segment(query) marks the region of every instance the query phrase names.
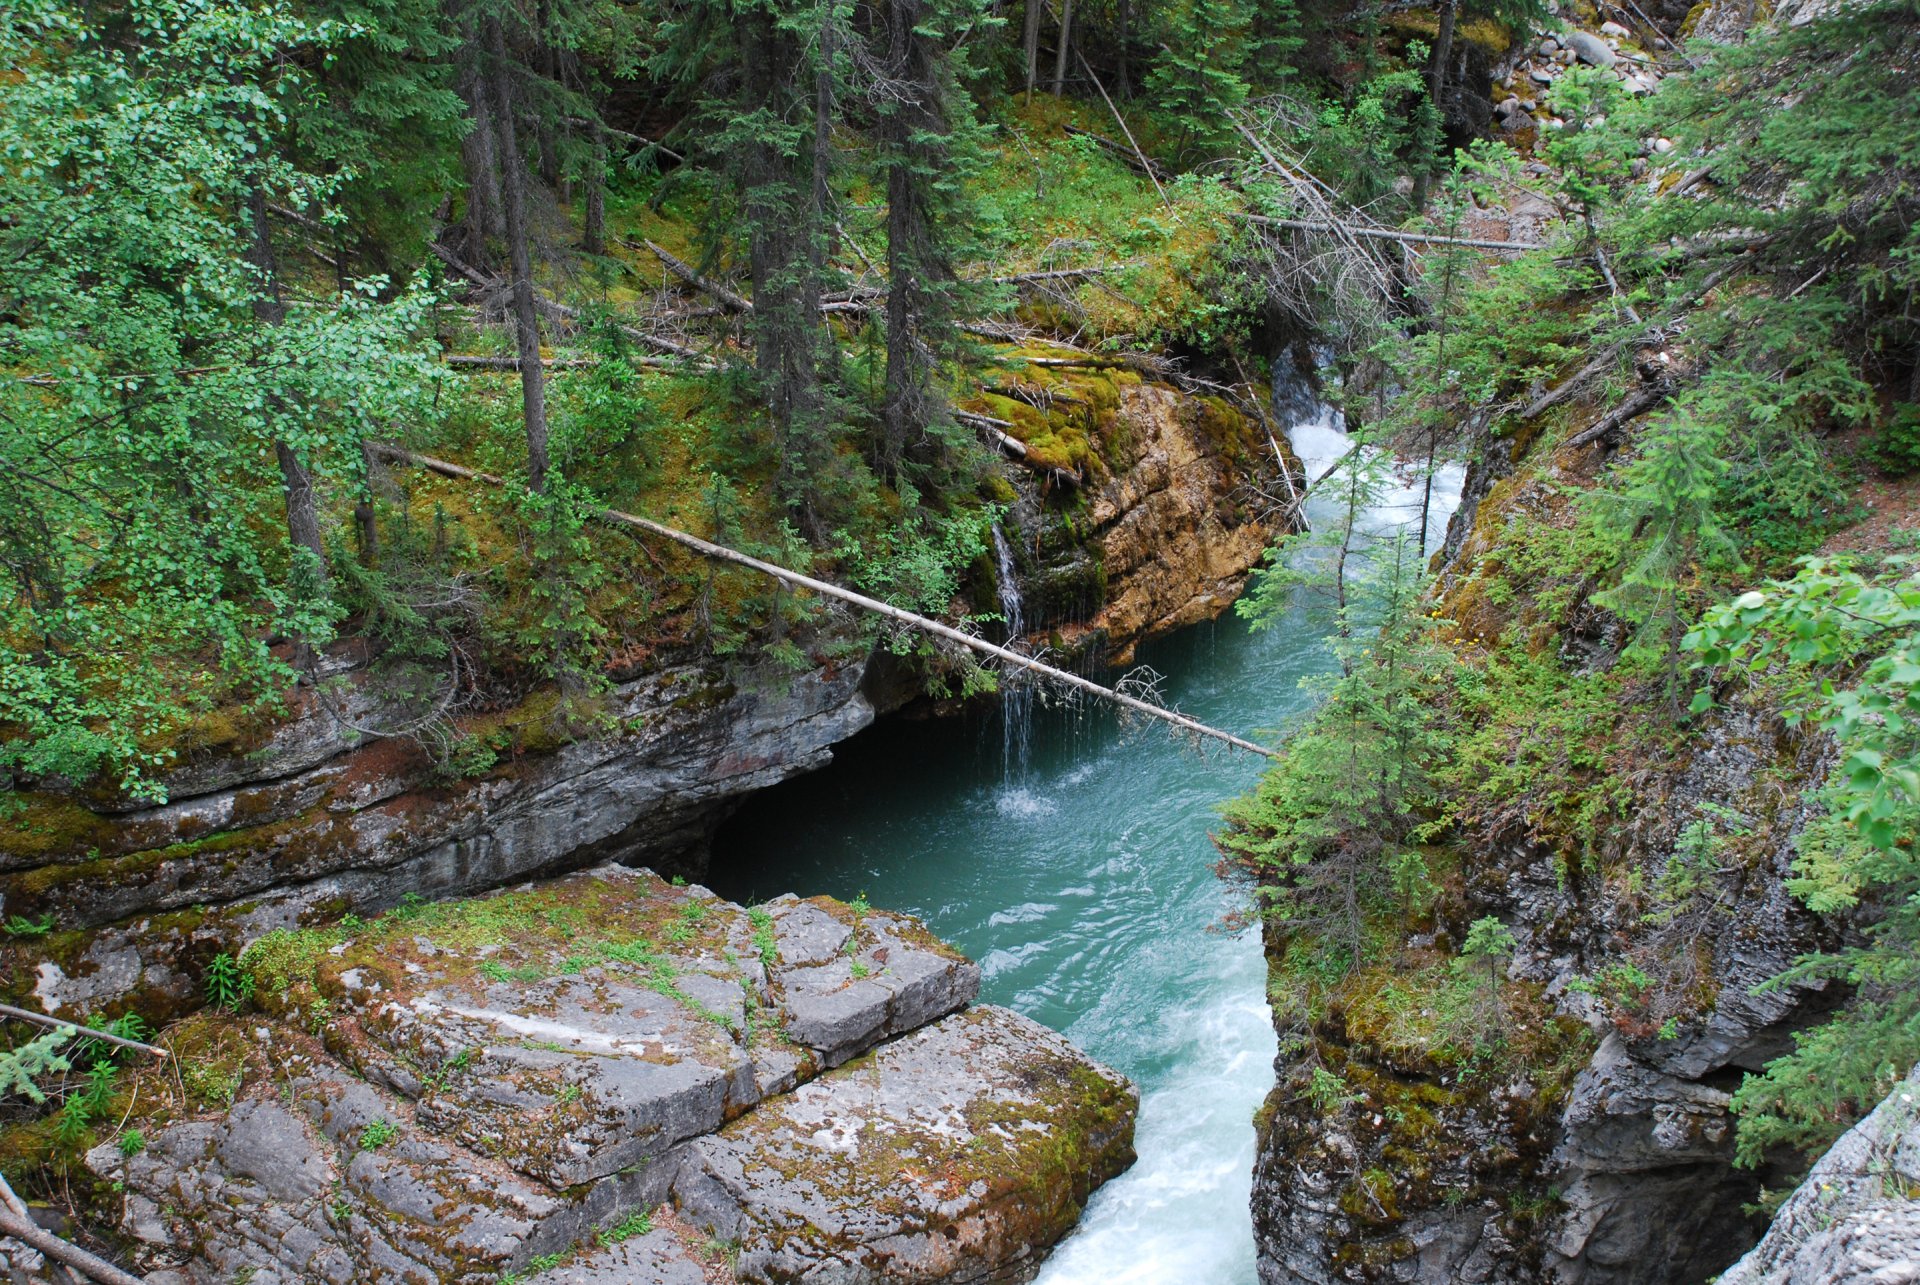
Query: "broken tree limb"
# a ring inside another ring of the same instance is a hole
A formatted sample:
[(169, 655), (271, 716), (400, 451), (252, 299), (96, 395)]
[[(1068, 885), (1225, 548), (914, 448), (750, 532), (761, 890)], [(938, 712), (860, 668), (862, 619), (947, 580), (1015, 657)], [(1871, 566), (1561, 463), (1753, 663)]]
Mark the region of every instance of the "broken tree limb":
[(1075, 52), (1083, 69), (1096, 88), (1134, 153), (1141, 170), (1153, 183), (1164, 207), (1171, 212), (1172, 203), (1155, 170), (1156, 166), (1139, 145), (1128, 125), (1088, 63), (1082, 51), (1076, 48)]
[(1344, 234), (1414, 244), (1447, 245), (1515, 252), (1524, 252), (1546, 248), (1543, 244), (1530, 242), (1498, 241), (1489, 239), (1453, 237), (1337, 223), (1333, 221), (1287, 219), (1239, 211), (1233, 216), (1248, 222), (1297, 230)]
[(974, 412), (955, 410), (953, 413), (957, 421), (975, 428), (1010, 458), (1031, 468), (1059, 484), (1074, 489), (1084, 487), (1084, 479), (1078, 471), (1038, 462), (1033, 458), (1030, 449), (1022, 440), (1005, 431), (1015, 426), (1010, 422)]
[(1165, 172), (1164, 167), (1144, 156), (1135, 149), (1130, 149), (1100, 134), (1067, 123), (1062, 128), (1068, 135), (1086, 138), (1119, 158), (1130, 168), (1154, 181), (1158, 185)]
[[(645, 347), (690, 362), (701, 368), (711, 368), (712, 364), (704, 355), (691, 348), (621, 323), (619, 328), (624, 335)], [(488, 290), (494, 289), (500, 282), (495, 278), (466, 263), (440, 243), (434, 242), (431, 247), (434, 254), (477, 287)], [(547, 316), (572, 323), (578, 323), (579, 314), (576, 310), (535, 291), (535, 306)]]
[[(517, 357), (446, 354), (441, 358), (444, 364), (461, 369), (518, 371), (520, 364)], [(599, 364), (596, 360), (584, 358), (541, 358), (541, 365), (546, 368), (578, 368), (591, 367)]]
[(649, 239), (643, 239), (641, 244), (655, 255), (672, 274), (687, 284), (717, 300), (724, 308), (736, 313), (751, 315), (754, 310), (752, 302), (723, 284), (707, 278), (682, 260)]
[[(803, 588), (919, 630), (1106, 701), (1159, 720), (1190, 733), (1207, 737), (1264, 757), (1279, 757), (1276, 751), (1162, 707), (1143, 701), (955, 628), (832, 583), (811, 577), (635, 515), (604, 508), (597, 516), (608, 523), (645, 531), (717, 560), (752, 569), (794, 587)], [(377, 442), (370, 447), (383, 456), (459, 479), (503, 486), (502, 478), (387, 444)]]
[(7, 1208), (0, 1208), (0, 1233), (19, 1241), (101, 1285), (145, 1285), (144, 1279), (126, 1272), (104, 1260), (43, 1229), (11, 1208), (11, 1201)]
[(167, 1049), (115, 1035), (70, 1021), (5, 1004), (0, 1004), (0, 1015), (69, 1032), (75, 1036), (97, 1039), (109, 1044), (147, 1053), (162, 1058), (170, 1056)]
[(1664, 378), (1642, 386), (1629, 395), (1613, 409), (1566, 443), (1567, 448), (1578, 448), (1600, 441), (1620, 427), (1664, 402), (1673, 392), (1672, 383)]

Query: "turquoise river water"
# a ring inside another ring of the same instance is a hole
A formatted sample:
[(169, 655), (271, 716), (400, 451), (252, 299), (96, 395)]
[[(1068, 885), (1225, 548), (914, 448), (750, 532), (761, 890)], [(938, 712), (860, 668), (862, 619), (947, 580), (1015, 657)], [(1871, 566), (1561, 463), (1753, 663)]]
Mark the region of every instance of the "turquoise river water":
[[(1274, 1045), (1257, 930), (1222, 927), (1246, 898), (1215, 874), (1217, 806), (1257, 780), (1263, 761), (1219, 746), (1200, 753), (1158, 726), (1122, 727), (1108, 710), (1040, 710), (1034, 712), (1026, 767), (1010, 762), (1000, 728), (947, 722), (885, 722), (843, 746), (833, 766), (760, 795), (717, 836), (712, 867), (716, 892), (746, 902), (792, 890), (854, 898), (916, 915), (983, 966), (982, 1001), (1006, 1005), (1064, 1033), (1090, 1054), (1130, 1076), (1142, 1092), (1135, 1167), (1096, 1193), (1080, 1224), (1043, 1268), (1040, 1285), (1248, 1285), (1256, 1281), (1248, 1199), (1254, 1148), (1251, 1116), (1273, 1081)], [(1163, 696), (1200, 721), (1269, 743), (1310, 707), (1299, 680), (1331, 669), (1326, 612), (1302, 605), (1272, 628), (1253, 634), (1232, 614), (1141, 648), (1139, 661), (1164, 675)], [(1294, 445), (1316, 475), (1345, 447), (1335, 425), (1327, 420), (1295, 426)], [(1457, 475), (1435, 493), (1458, 494)], [(1396, 521), (1384, 507), (1376, 525)]]

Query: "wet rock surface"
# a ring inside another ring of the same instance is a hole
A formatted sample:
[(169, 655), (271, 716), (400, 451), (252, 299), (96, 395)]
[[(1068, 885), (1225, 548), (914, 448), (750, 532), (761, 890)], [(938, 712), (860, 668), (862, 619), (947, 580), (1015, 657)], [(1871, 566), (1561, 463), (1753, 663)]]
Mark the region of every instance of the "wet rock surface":
[[(1032, 1261), (1070, 1227), (1089, 1191), (1130, 1163), (1135, 1098), (1127, 1081), (1082, 1057), (1062, 1038), (1009, 1012), (970, 1008), (979, 970), (904, 915), (788, 896), (752, 911), (628, 867), (608, 866), (470, 901), (409, 905), (371, 924), (268, 938), (250, 957), (266, 1015), (196, 1014), (167, 1033), (184, 1073), (146, 1072), (130, 1125), (145, 1142), (131, 1154), (112, 1142), (88, 1154), (90, 1170), (125, 1189), (118, 1221), (154, 1281), (208, 1285), (251, 1271), (252, 1282), (494, 1281), (517, 1271), (584, 1285), (618, 1281), (684, 1285), (707, 1278), (695, 1243), (651, 1225), (650, 1214), (675, 1199), (706, 1229), (743, 1237), (796, 1199), (789, 1161), (812, 1150), (806, 1198), (844, 1211), (841, 1240), (788, 1240), (777, 1261), (820, 1280), (879, 1278), (835, 1275), (849, 1244), (878, 1244), (921, 1265), (916, 1280), (979, 1280)], [(880, 1187), (855, 1158), (871, 1145), (899, 1218), (868, 1236)], [(740, 1279), (769, 1281), (772, 1259), (741, 1254)], [(944, 1229), (913, 1250), (932, 1219)]]
[(1902, 1285), (1920, 1280), (1920, 1069), (1916, 1069), (1875, 1111), (1836, 1142), (1778, 1210), (1766, 1235), (1754, 1249), (1719, 1277), (1719, 1285)]

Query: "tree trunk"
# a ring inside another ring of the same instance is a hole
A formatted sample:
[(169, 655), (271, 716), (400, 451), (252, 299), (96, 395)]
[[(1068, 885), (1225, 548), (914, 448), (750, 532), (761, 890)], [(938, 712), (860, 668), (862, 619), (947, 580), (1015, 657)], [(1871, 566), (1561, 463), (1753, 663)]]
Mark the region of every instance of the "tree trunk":
[(1424, 210), (1433, 173), (1441, 167), (1440, 153), (1446, 130), (1446, 115), (1444, 103), (1446, 72), (1450, 60), (1459, 0), (1440, 0), (1438, 32), (1430, 55), (1427, 82), (1430, 106), (1433, 114), (1433, 135), (1430, 154), (1415, 180), (1414, 200), (1417, 208)]
[(528, 453), (529, 488), (538, 494), (545, 491), (548, 464), (548, 429), (544, 396), (544, 373), (540, 357), (540, 331), (532, 273), (529, 233), (525, 204), (526, 173), (517, 142), (505, 38), (499, 18), (490, 15), (484, 20), (490, 63), (486, 74), (501, 170), (501, 186), (512, 277), (512, 297)]
[(465, 243), (466, 257), (475, 263), (487, 263), (487, 243), (504, 235), (494, 129), (478, 52), (470, 39), (459, 55), (456, 76), (456, 90), (467, 105), (473, 125), (461, 142), (461, 160), (466, 182)]
[(1063, 0), (1053, 86), (1053, 91), (1056, 96), (1064, 94), (1064, 84), (1071, 44), (1071, 23), (1073, 8), (1073, 0)]
[[(552, 113), (542, 101), (529, 104), (532, 109), (541, 180), (551, 189), (561, 186), (562, 178)], [(549, 7), (544, 1), (536, 5), (534, 37), (537, 69), (543, 83), (543, 93), (550, 93), (558, 78), (558, 68), (554, 49), (549, 38)]]
[[(293, 545), (311, 552), (319, 580), (316, 588), (324, 593), (328, 580), (328, 568), (318, 520), (312, 476), (291, 446), (276, 436), (273, 445), (282, 477), (289, 539)], [(260, 274), (260, 291), (253, 304), (254, 315), (267, 326), (278, 326), (286, 317), (280, 291), (264, 188), (256, 181), (248, 197), (252, 239), (247, 256)], [(281, 407), (277, 397), (269, 397), (269, 409), (276, 411)]]
[(824, 273), (833, 250), (831, 239), (831, 197), (832, 137), (835, 79), (834, 64), (836, 52), (833, 4), (828, 4), (823, 10), (819, 39), (819, 61), (815, 81), (815, 114), (812, 162), (812, 243), (810, 256), (817, 279)]
[(938, 123), (931, 109), (931, 70), (916, 49), (921, 0), (892, 0), (888, 7), (887, 75), (902, 89), (900, 99), (883, 119), (883, 142), (888, 151), (886, 353), (881, 414), (883, 464), (891, 479), (898, 480), (909, 444), (925, 429), (928, 417), (928, 359), (922, 333), (929, 282), (924, 280), (931, 237), (922, 175), (921, 139)]
[(1122, 99), (1131, 98), (1128, 46), (1130, 36), (1131, 0), (1118, 0), (1117, 13), (1117, 58), (1116, 62), (1117, 92)]
[(1025, 57), (1025, 87), (1029, 104), (1036, 85), (1039, 54), (1039, 40), (1042, 10), (1046, 0), (1026, 0), (1024, 17), (1023, 45)]
[(605, 251), (605, 198), (608, 155), (604, 132), (597, 123), (593, 126), (590, 170), (586, 177), (586, 188), (582, 246), (589, 255), (603, 255)]

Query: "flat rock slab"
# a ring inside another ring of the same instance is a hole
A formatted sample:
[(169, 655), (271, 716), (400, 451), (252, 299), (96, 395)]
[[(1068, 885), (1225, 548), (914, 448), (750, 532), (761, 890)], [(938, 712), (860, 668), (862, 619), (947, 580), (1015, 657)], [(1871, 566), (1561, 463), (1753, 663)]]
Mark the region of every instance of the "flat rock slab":
[(879, 1041), (917, 1028), (964, 1007), (979, 993), (980, 968), (928, 934), (912, 917), (881, 911), (858, 911), (825, 897), (804, 901), (788, 895), (767, 904), (766, 911), (772, 919), (777, 958), (770, 975), (785, 1014), (785, 1032), (793, 1040), (814, 1050), (826, 1067), (837, 1066)]
[(674, 1193), (686, 1218), (739, 1248), (736, 1270), (743, 1281), (834, 1285), (988, 1279), (1020, 1274), (1073, 1225), (1090, 1192), (1130, 1164), (1137, 1094), (1125, 1078), (1089, 1060), (1058, 1034), (1005, 1009), (981, 1006), (942, 1020), (848, 1062), (686, 1147)]
[[(679, 1142), (710, 1132), (760, 1101), (895, 1035), (965, 1006), (978, 990), (979, 970), (907, 917), (790, 897), (751, 912), (697, 887), (674, 886), (644, 871), (608, 866), (483, 898), (402, 909), (324, 952), (313, 971), (311, 1000), (330, 1022), (329, 1046), (363, 1074), (418, 1101), (420, 1122), (559, 1189), (599, 1179), (657, 1159)], [(302, 1009), (303, 996), (289, 993), (286, 1008)]]

